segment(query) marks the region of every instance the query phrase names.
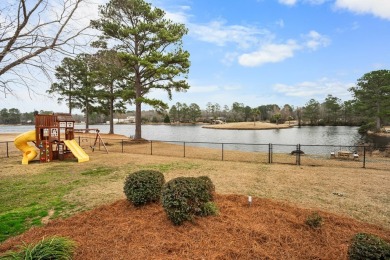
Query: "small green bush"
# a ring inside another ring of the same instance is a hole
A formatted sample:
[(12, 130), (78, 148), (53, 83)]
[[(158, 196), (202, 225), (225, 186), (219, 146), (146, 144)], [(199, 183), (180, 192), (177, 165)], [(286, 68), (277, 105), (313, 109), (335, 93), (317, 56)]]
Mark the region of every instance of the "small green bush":
[(319, 228), (321, 227), (323, 223), (323, 218), (317, 213), (319, 212), (315, 212), (308, 216), (305, 222), (306, 224), (312, 228)]
[(374, 235), (365, 233), (357, 233), (353, 238), (348, 250), (348, 256), (350, 260), (376, 259), (381, 260), (390, 259), (390, 244), (378, 237)]
[(134, 204), (132, 205), (139, 206), (144, 205), (151, 202), (157, 202), (160, 200), (162, 187), (164, 185), (165, 181), (164, 175), (161, 172), (153, 170), (141, 170), (136, 172), (129, 174), (126, 179), (124, 185), (124, 192), (128, 200)]
[(182, 224), (185, 221), (192, 220), (196, 216), (202, 216), (207, 212), (204, 204), (212, 200), (212, 195), (210, 192), (210, 188), (203, 179), (191, 177), (179, 177), (174, 179), (173, 179), (165, 184), (162, 190), (162, 201), (163, 207), (169, 218), (173, 224), (178, 225)]
[(35, 244), (32, 244), (21, 246), (19, 251), (15, 251), (9, 252), (2, 256), (1, 259), (32, 260), (40, 259), (41, 260), (48, 260), (52, 259), (61, 260), (71, 260), (73, 256), (74, 252), (76, 248), (76, 243), (68, 238), (55, 236), (42, 239), (41, 241)]
[(214, 202), (210, 201), (205, 203), (204, 203), (201, 208), (201, 216), (211, 216), (218, 215), (219, 211), (217, 206)]

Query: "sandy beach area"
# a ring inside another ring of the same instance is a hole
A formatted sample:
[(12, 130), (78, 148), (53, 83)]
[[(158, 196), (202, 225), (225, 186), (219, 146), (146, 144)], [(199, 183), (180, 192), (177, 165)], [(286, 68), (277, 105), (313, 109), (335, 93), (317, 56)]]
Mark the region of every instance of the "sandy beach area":
[(0, 133), (0, 142), (13, 141), (17, 135), (21, 134), (19, 133)]
[(294, 124), (287, 124), (289, 123), (283, 124), (278, 124), (262, 122), (254, 122), (256, 123), (250, 122), (240, 122), (236, 123), (228, 123), (224, 124), (206, 125), (202, 127), (204, 128), (218, 129), (233, 130), (261, 130), (278, 129), (282, 129), (289, 128), (294, 126)]

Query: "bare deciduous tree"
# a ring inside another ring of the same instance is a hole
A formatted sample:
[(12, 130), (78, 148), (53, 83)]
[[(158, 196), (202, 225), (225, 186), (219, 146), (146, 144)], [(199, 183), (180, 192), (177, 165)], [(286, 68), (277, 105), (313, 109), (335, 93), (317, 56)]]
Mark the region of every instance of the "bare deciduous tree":
[(33, 78), (35, 73), (30, 73), (38, 69), (48, 77), (48, 69), (53, 58), (53, 54), (57, 52), (65, 54), (74, 53), (77, 47), (82, 44), (76, 42), (76, 38), (82, 34), (86, 30), (88, 26), (83, 26), (75, 17), (75, 13), (83, 0), (36, 0), (32, 1), (22, 0), (17, 0), (14, 4), (4, 3), (0, 3), (0, 90), (4, 95), (13, 93), (13, 89), (19, 85), (25, 85), (30, 92), (30, 88), (27, 81), (28, 77)]

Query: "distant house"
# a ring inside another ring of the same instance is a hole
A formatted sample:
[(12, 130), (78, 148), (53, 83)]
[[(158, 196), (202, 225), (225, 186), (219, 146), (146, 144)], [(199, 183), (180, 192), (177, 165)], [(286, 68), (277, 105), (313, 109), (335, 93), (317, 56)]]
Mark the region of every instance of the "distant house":
[[(135, 123), (135, 116), (128, 116), (128, 117), (124, 119), (114, 118), (113, 121), (114, 124), (122, 124)], [(108, 124), (111, 122), (107, 121), (106, 120), (106, 124)]]

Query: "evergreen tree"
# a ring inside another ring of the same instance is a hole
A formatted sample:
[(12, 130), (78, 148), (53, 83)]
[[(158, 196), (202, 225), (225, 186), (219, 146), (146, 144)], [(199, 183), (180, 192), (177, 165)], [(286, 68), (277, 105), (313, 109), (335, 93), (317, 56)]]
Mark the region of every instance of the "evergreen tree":
[(375, 123), (375, 130), (379, 131), (382, 125), (386, 119), (390, 121), (390, 70), (377, 70), (364, 74), (359, 80), (358, 78), (357, 86), (349, 89), (353, 94), (356, 100), (356, 104), (358, 109), (364, 114), (367, 119)]
[(158, 89), (167, 91), (170, 100), (172, 96), (172, 90), (181, 91), (186, 91), (189, 87), (185, 79), (188, 73), (190, 64), (189, 59), (189, 52), (182, 50), (182, 37), (188, 32), (183, 24), (178, 24), (164, 18), (166, 13), (158, 8), (154, 8), (148, 3), (146, 3), (142, 0), (112, 0), (107, 4), (100, 7), (100, 19), (92, 21), (92, 26), (102, 31), (104, 40), (115, 49), (120, 51), (128, 69), (128, 79), (133, 81), (130, 87), (134, 88), (135, 98), (136, 115), (135, 130), (135, 139), (141, 139), (141, 107), (142, 103), (148, 104), (158, 109), (166, 109), (167, 105), (160, 100), (152, 99), (147, 97), (151, 90)]

